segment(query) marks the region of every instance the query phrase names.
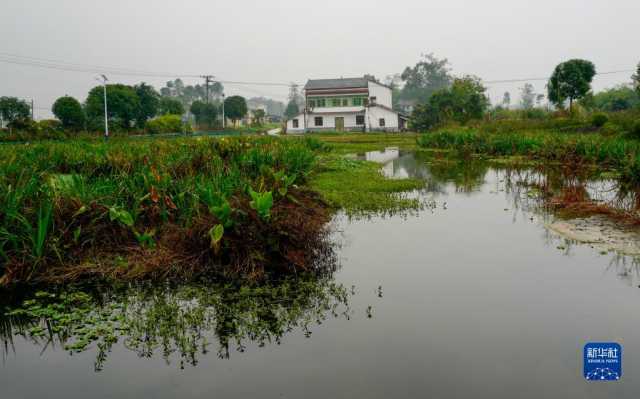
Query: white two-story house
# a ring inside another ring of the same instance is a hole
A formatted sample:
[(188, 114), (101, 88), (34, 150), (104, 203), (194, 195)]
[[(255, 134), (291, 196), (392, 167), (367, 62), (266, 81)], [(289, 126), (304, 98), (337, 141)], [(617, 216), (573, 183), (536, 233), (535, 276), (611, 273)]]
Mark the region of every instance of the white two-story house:
[(302, 113), (287, 121), (287, 133), (298, 133), (326, 131), (384, 131), (395, 132), (404, 130), (407, 118), (392, 109), (392, 88), (377, 82), (363, 78), (341, 78), (334, 79), (309, 80), (304, 87), (306, 106)]

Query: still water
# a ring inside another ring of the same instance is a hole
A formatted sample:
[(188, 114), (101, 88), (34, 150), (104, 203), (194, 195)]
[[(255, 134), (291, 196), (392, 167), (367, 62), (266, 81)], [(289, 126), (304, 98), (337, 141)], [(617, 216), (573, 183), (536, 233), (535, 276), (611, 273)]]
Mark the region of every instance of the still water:
[[(426, 191), (415, 194), (428, 206), (412, 214), (352, 219), (339, 214), (333, 224), (339, 266), (333, 274), (311, 282), (242, 291), (231, 287), (196, 286), (152, 289), (129, 288), (118, 294), (102, 294), (104, 314), (119, 314), (108, 328), (126, 320), (127, 327), (113, 332), (118, 341), (104, 347), (95, 340), (78, 352), (65, 347), (65, 339), (50, 339), (47, 332), (28, 333), (33, 325), (5, 319), (2, 324), (3, 360), (0, 370), (0, 398), (202, 398), (206, 397), (321, 398), (405, 398), (428, 397), (530, 398), (551, 397), (574, 398), (636, 398), (640, 389), (640, 316), (640, 284), (634, 258), (566, 240), (545, 227), (554, 218), (536, 205), (527, 191), (518, 189), (517, 179), (539, 179), (539, 172), (498, 170), (475, 164), (433, 164), (390, 148), (388, 153), (369, 153), (365, 158), (381, 162), (384, 173), (391, 178), (421, 177), (428, 181)], [(588, 341), (615, 341), (623, 345), (623, 376), (619, 382), (587, 383), (582, 376), (582, 347)], [(103, 314), (91, 322), (95, 325), (106, 322)]]

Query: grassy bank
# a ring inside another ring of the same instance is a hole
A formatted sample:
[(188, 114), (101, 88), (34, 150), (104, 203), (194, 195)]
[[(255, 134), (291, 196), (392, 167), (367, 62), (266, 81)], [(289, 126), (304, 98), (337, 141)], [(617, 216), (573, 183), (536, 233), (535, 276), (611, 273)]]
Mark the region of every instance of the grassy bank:
[(88, 142), (50, 143), (25, 146), (5, 146), (0, 149), (0, 270), (2, 283), (49, 281), (68, 281), (85, 278), (133, 279), (140, 278), (188, 278), (205, 272), (239, 275), (254, 279), (279, 270), (313, 270), (319, 253), (327, 249), (323, 243), (324, 227), (329, 218), (322, 200), (315, 194), (298, 186), (303, 185), (318, 161), (313, 149), (319, 144), (311, 140), (292, 140), (232, 138), (199, 138), (149, 141), (124, 140), (105, 143)]
[(623, 179), (633, 184), (640, 184), (640, 142), (620, 136), (605, 136), (598, 134), (583, 134), (536, 132), (491, 133), (460, 129), (455, 131), (445, 131), (424, 134), (418, 138), (417, 143), (420, 148), (455, 150), (463, 156), (471, 154), (478, 154), (490, 156), (523, 156), (532, 160), (577, 165), (594, 165), (602, 169), (610, 169), (619, 172)]

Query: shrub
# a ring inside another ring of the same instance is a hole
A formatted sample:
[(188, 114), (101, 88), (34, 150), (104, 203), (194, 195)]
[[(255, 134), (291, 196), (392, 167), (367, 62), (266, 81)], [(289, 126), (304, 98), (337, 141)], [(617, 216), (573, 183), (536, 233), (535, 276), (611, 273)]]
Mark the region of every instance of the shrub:
[(632, 128), (630, 132), (630, 136), (635, 139), (640, 139), (640, 120), (636, 121)]
[(146, 122), (146, 128), (147, 132), (151, 134), (168, 133), (179, 133), (183, 130), (181, 118), (179, 115), (173, 115), (169, 114), (167, 115), (163, 115), (153, 119)]
[(607, 116), (603, 113), (595, 113), (591, 118), (591, 124), (595, 127), (600, 128), (604, 126), (608, 121), (609, 120)]

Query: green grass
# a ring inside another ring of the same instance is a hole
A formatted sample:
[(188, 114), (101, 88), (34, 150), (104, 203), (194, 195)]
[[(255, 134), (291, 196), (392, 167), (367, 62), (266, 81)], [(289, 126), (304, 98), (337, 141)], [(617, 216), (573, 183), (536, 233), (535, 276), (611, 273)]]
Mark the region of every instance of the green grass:
[(444, 131), (424, 134), (418, 140), (418, 145), (422, 148), (431, 148), (454, 150), (464, 156), (471, 154), (480, 154), (492, 157), (503, 157), (522, 156), (532, 160), (568, 164), (593, 165), (603, 169), (609, 169), (619, 172), (624, 179), (634, 184), (640, 184), (640, 142), (620, 136), (605, 136), (598, 134), (580, 134), (540, 132), (490, 133), (462, 129), (455, 131)]
[(312, 174), (309, 183), (310, 187), (320, 193), (327, 202), (334, 207), (343, 209), (348, 215), (359, 215), (375, 213), (390, 213), (420, 208), (419, 200), (405, 198), (403, 192), (424, 188), (424, 181), (413, 179), (394, 180), (385, 178), (380, 171), (380, 165), (372, 162), (353, 160), (336, 155), (322, 157), (318, 170)]

